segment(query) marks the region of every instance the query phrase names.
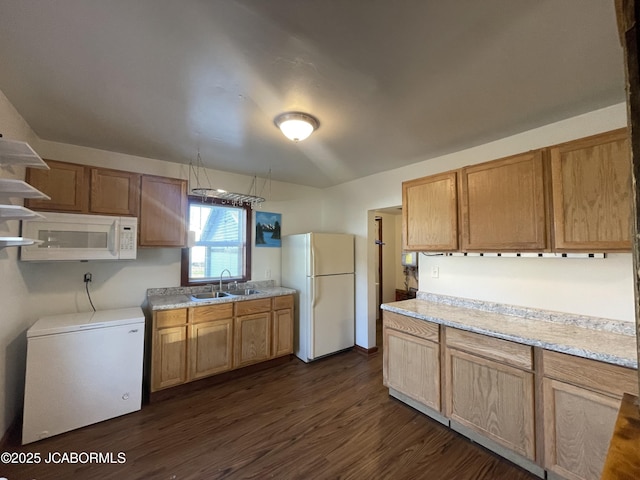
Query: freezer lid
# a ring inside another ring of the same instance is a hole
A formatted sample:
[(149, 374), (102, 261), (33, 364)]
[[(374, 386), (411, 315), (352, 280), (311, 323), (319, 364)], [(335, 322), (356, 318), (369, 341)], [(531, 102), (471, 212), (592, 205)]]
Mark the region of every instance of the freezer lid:
[(63, 333), (122, 325), (133, 324), (144, 324), (145, 319), (141, 307), (132, 307), (130, 308), (115, 309), (92, 312), (85, 312), (55, 315), (42, 317), (32, 326), (27, 331), (27, 338)]

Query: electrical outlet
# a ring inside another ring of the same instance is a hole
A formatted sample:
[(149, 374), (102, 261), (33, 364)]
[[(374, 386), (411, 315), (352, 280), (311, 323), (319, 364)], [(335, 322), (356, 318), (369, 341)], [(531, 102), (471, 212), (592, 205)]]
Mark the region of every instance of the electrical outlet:
[(92, 274), (88, 272), (84, 274), (84, 282), (87, 283), (92, 281)]
[(439, 278), (439, 267), (437, 266), (432, 266), (431, 269), (431, 278)]
[(266, 269), (265, 272), (265, 277), (266, 279), (270, 279), (271, 277), (271, 271), (270, 269)]

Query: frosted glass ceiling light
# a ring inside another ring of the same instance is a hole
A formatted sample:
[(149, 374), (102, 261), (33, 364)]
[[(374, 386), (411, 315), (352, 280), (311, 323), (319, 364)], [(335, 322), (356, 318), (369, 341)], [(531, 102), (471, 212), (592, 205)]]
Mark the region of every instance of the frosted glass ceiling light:
[(319, 123), (317, 119), (310, 115), (299, 112), (286, 112), (277, 116), (274, 120), (274, 122), (280, 129), (285, 136), (291, 140), (296, 142), (304, 140), (319, 127)]

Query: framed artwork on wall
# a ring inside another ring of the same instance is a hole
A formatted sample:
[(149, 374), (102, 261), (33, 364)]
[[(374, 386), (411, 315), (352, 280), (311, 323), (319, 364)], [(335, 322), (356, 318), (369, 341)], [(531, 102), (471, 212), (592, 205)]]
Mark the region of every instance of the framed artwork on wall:
[(255, 243), (256, 247), (264, 247), (281, 248), (281, 214), (277, 213), (263, 212), (256, 212), (255, 219)]

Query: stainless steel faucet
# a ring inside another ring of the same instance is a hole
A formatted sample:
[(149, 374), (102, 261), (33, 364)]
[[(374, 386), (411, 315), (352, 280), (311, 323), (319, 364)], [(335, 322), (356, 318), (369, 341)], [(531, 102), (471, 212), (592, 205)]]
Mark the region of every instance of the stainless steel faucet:
[(224, 272), (227, 272), (229, 276), (230, 280), (231, 278), (231, 273), (228, 269), (224, 269), (221, 273), (220, 276), (219, 285), (219, 289), (221, 292), (223, 287), (222, 284), (222, 280)]

